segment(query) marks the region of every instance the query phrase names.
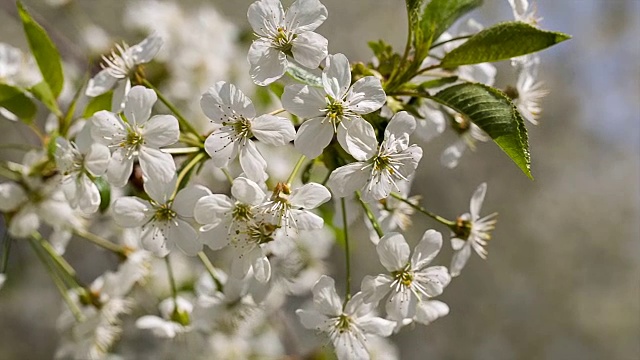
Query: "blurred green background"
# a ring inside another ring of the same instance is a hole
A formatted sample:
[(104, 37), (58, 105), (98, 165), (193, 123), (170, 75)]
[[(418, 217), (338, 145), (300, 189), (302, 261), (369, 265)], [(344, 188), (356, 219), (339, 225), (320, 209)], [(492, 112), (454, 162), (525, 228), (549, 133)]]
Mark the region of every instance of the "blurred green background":
[[(403, 359), (640, 359), (640, 0), (542, 0), (537, 3), (542, 28), (570, 33), (575, 38), (542, 53), (541, 77), (552, 93), (543, 100), (543, 113), (539, 127), (529, 126), (535, 181), (528, 180), (495, 145), (481, 143), (476, 152), (466, 153), (457, 169), (448, 170), (439, 165), (440, 152), (454, 140), (449, 133), (428, 144), (413, 190), (428, 208), (450, 219), (466, 211), (471, 193), (481, 181), (489, 183), (484, 213), (498, 211), (499, 219), (486, 263), (474, 255), (461, 277), (452, 282), (440, 299), (450, 305), (451, 314), (428, 327), (417, 326), (392, 337), (399, 347)], [(18, 244), (12, 254), (7, 285), (0, 292), (0, 359), (50, 359), (58, 341), (54, 325), (61, 305), (57, 292), (25, 244)], [(368, 61), (371, 55), (365, 42), (382, 38), (401, 50), (406, 32), (403, 0), (323, 0), (330, 17), (318, 31), (329, 39), (329, 53), (344, 53), (353, 61)], [(124, 33), (120, 26), (124, 0), (96, 1), (76, 1), (88, 18), (117, 36)], [(0, 41), (26, 47), (10, 0), (0, 0)], [(374, 250), (362, 230), (355, 246), (355, 285), (365, 274), (379, 271)], [(75, 38), (64, 11), (50, 8), (39, 0), (23, 1), (63, 37)], [(506, 0), (486, 0), (484, 6), (471, 15), (485, 25), (513, 19)], [(250, 0), (208, 0), (240, 27), (247, 27), (246, 12)], [(407, 238), (414, 245), (424, 230), (438, 225), (417, 217)], [(507, 63), (499, 65), (498, 87), (514, 81)], [(11, 123), (0, 122), (0, 141), (16, 135)], [(334, 249), (335, 275), (339, 278), (343, 266), (341, 249)], [(81, 259), (90, 248), (74, 247), (71, 255)], [(86, 264), (88, 280), (97, 275), (94, 262)], [(449, 259), (450, 249), (446, 246), (442, 258)], [(181, 3), (201, 3), (206, 1), (189, 0)]]

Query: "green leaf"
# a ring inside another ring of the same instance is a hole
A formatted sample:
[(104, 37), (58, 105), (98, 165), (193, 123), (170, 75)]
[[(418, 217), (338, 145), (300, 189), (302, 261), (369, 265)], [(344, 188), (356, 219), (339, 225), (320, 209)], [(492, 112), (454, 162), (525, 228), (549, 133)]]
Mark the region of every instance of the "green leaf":
[(43, 81), (39, 83), (28, 89), (28, 90), (32, 95), (46, 106), (49, 110), (53, 112), (56, 116), (61, 117), (62, 113), (50, 88), (47, 83)]
[(484, 130), (496, 143), (516, 164), (528, 177), (532, 178), (530, 167), (530, 157), (527, 132), (525, 127), (523, 118), (509, 98), (501, 91), (483, 84), (475, 83), (463, 83), (447, 88), (428, 98), (430, 98), (454, 110)]
[(35, 104), (21, 89), (5, 84), (0, 84), (0, 108), (4, 108), (22, 120), (27, 123), (31, 123), (35, 116), (37, 111), (37, 108)]
[(113, 92), (109, 91), (96, 97), (91, 98), (87, 104), (83, 113), (83, 118), (90, 118), (95, 113), (102, 110), (111, 110)]
[(107, 210), (110, 204), (111, 198), (111, 189), (109, 183), (102, 177), (98, 177), (93, 180), (99, 191), (101, 201), (99, 206), (99, 210), (102, 214)]
[(316, 87), (321, 87), (322, 83), (320, 77), (313, 74), (307, 70), (303, 68), (292, 63), (289, 63), (286, 70), (287, 74), (295, 80), (304, 84)]
[(501, 61), (539, 51), (569, 39), (569, 35), (562, 33), (542, 30), (522, 22), (504, 22), (483, 30), (470, 38), (460, 46), (445, 55), (442, 61), (443, 68), (453, 68), (462, 65)]
[(62, 90), (64, 79), (61, 61), (59, 53), (56, 47), (53, 43), (44, 29), (36, 22), (25, 8), (21, 2), (17, 2), (17, 7), (30, 48), (41, 72), (44, 80), (49, 87), (54, 98), (58, 97)]
[(428, 3), (423, 12), (420, 23), (420, 27), (423, 32), (424, 39), (431, 39), (428, 44), (425, 44), (427, 49), (430, 47), (432, 41), (437, 39), (460, 18), (472, 10), (482, 5), (482, 0), (433, 0)]

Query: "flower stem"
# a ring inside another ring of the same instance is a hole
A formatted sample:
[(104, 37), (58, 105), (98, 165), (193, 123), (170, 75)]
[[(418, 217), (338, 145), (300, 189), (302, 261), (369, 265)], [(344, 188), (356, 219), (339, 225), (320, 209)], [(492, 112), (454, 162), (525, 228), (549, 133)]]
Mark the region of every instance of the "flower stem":
[(343, 305), (343, 309), (351, 297), (351, 275), (350, 252), (348, 228), (348, 223), (346, 210), (345, 199), (341, 197), (341, 206), (343, 222), (343, 232), (345, 244), (346, 270), (346, 278), (345, 299)]
[(227, 180), (230, 184), (233, 184), (233, 178), (227, 168), (222, 168), (221, 169)]
[(287, 184), (291, 184), (300, 169), (306, 158), (304, 155), (300, 155), (302, 156), (299, 158), (286, 182)]
[(38, 241), (35, 237), (31, 237), (29, 242), (37, 256), (51, 277), (58, 291), (63, 299), (78, 322), (81, 322), (85, 320), (85, 318), (77, 304), (72, 300), (68, 293), (68, 291), (62, 279), (56, 273), (55, 269), (52, 264), (49, 263), (45, 256), (38, 247)]
[(364, 202), (359, 191), (356, 192), (356, 197), (357, 199), (360, 203), (362, 207), (364, 212), (378, 236), (378, 237), (382, 238), (384, 235), (384, 233), (379, 224), (377, 220), (371, 210), (369, 206), (366, 202)]
[(171, 198), (175, 197), (176, 193), (177, 193), (177, 189), (180, 189), (181, 184), (184, 179), (191, 169), (194, 167), (204, 158), (205, 154), (204, 152), (200, 152), (191, 159), (178, 175), (176, 183), (176, 191)]
[(451, 221), (431, 212), (420, 206), (413, 203), (399, 194), (393, 192), (389, 195), (407, 204), (416, 210), (441, 223), (452, 229), (454, 229), (456, 225), (455, 221)]
[(70, 276), (75, 284), (76, 285), (81, 287), (81, 286), (76, 279), (76, 272), (70, 264), (59, 254), (55, 250), (50, 243), (43, 239), (39, 233), (34, 233), (33, 236), (38, 242), (39, 244), (45, 251), (49, 256), (55, 263), (55, 264), (61, 268), (63, 272)]
[(440, 46), (445, 44), (451, 42), (459, 40), (467, 39), (473, 36), (471, 35), (464, 35), (466, 36), (462, 36), (454, 37), (450, 39), (439, 42), (435, 44), (431, 45), (430, 49), (433, 49)]
[(146, 79), (142, 79), (142, 83), (146, 86), (155, 91), (158, 97), (164, 105), (168, 107), (171, 112), (176, 116), (179, 122), (181, 127), (185, 130), (195, 135), (200, 139), (203, 137), (198, 132), (173, 104), (154, 86)]
[(278, 114), (287, 111), (283, 108), (282, 108), (275, 110), (269, 113), (269, 115), (276, 115)]
[(99, 236), (86, 231), (81, 229), (74, 229), (73, 232), (77, 235), (93, 243), (98, 246), (110, 251), (111, 251), (124, 258), (128, 257), (127, 256), (127, 252), (125, 248), (109, 241)]
[(167, 268), (167, 271), (171, 289), (172, 297), (176, 302), (177, 296), (177, 289), (173, 272), (170, 262), (169, 257), (169, 255), (166, 255), (164, 259), (165, 259), (165, 263)]
[(201, 261), (212, 278), (216, 286), (216, 289), (221, 292), (223, 291), (223, 285), (219, 278), (215, 275), (215, 268), (208, 257), (207, 256), (203, 251), (198, 252), (198, 256)]
[(12, 237), (9, 236), (8, 232), (5, 233), (4, 240), (3, 249), (1, 261), (0, 266), (0, 274), (2, 274), (6, 273), (6, 272), (8, 265), (9, 254), (11, 249)]

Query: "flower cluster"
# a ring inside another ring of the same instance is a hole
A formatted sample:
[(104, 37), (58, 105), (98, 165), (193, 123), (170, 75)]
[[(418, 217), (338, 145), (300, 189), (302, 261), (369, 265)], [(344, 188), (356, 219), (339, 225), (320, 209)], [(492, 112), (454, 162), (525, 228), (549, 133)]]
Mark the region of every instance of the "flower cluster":
[[(247, 50), (247, 77), (232, 76), (237, 49), (233, 39), (240, 32), (212, 8), (204, 7), (200, 13), (183, 11), (176, 3), (142, 0), (127, 8), (127, 26), (152, 33), (136, 45), (118, 45), (99, 60), (101, 68), (73, 97), (56, 85), (49, 72), (33, 87), (33, 60), (16, 49), (0, 43), (0, 90), (0, 114), (13, 120), (26, 116), (26, 109), (11, 102), (13, 98), (29, 105), (39, 99), (52, 112), (43, 131), (36, 123), (26, 122), (39, 139), (38, 148), (27, 152), (22, 162), (0, 162), (0, 208), (12, 241), (30, 243), (68, 306), (58, 321), (62, 339), (56, 358), (106, 359), (124, 332), (125, 316), (136, 316), (135, 327), (162, 340), (179, 337), (194, 340), (171, 343), (176, 349), (186, 343), (210, 359), (299, 357), (283, 339), (296, 342), (299, 333), (291, 319), (308, 329), (326, 333), (339, 359), (398, 358), (397, 350), (385, 339), (410, 324), (428, 325), (449, 313), (449, 306), (436, 299), (465, 267), (473, 252), (486, 260), (488, 243), (497, 215), (480, 216), (488, 185), (482, 183), (472, 195), (470, 211), (451, 221), (421, 206), (422, 195), (410, 195), (426, 142), (451, 128), (458, 139), (441, 153), (442, 166), (455, 168), (465, 150), (497, 136), (486, 124), (436, 94), (451, 85), (481, 85), (501, 101), (509, 114), (519, 114), (537, 124), (543, 91), (537, 79), (539, 59), (536, 55), (513, 56), (518, 85), (493, 90), (497, 69), (487, 62), (443, 66), (447, 56), (483, 28), (471, 20), (455, 31), (442, 32), (428, 44), (430, 55), (419, 59), (419, 48), (392, 56), (372, 45), (376, 57), (369, 63), (351, 63), (344, 53), (329, 54), (328, 39), (316, 32), (328, 17), (328, 9), (318, 0), (295, 0), (286, 11), (279, 0), (259, 0), (250, 5), (246, 16), (255, 38)], [(117, 256), (120, 262), (86, 285), (63, 255), (71, 238), (84, 239)], [(362, 277), (358, 292), (351, 289), (351, 259), (358, 259), (349, 242), (362, 240), (377, 251), (379, 270)], [(403, 233), (412, 226), (412, 218), (425, 215), (450, 234), (452, 257), (442, 266), (443, 233), (427, 229), (412, 250)], [(344, 245), (346, 276), (344, 298), (339, 297), (328, 256), (337, 239)], [(533, 3), (510, 0), (517, 21), (537, 26)], [(284, 311), (290, 297), (310, 294), (314, 299), (293, 314)], [(229, 35), (212, 34), (221, 40), (202, 39), (202, 31), (219, 31)], [(253, 92), (269, 93), (270, 101), (252, 101)], [(0, 271), (0, 287), (7, 282), (4, 259)], [(360, 236), (361, 225), (368, 227), (368, 235)], [(76, 105), (85, 103), (85, 112), (76, 111)], [(185, 106), (184, 112), (171, 99)]]

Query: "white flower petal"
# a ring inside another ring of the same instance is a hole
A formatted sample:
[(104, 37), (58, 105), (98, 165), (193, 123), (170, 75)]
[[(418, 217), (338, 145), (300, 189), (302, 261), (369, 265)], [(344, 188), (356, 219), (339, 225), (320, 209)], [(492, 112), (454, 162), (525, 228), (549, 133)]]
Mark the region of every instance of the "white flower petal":
[(384, 235), (376, 247), (376, 249), (382, 264), (389, 272), (397, 271), (403, 269), (409, 261), (410, 249), (403, 235), (401, 234), (392, 232)]
[(251, 4), (248, 9), (247, 16), (253, 30), (257, 34), (261, 36), (268, 36), (269, 34), (265, 28), (265, 24), (276, 25), (275, 27), (284, 23), (285, 14), (280, 1), (278, 0), (259, 0)]
[(412, 318), (415, 313), (416, 301), (416, 297), (408, 289), (404, 289), (396, 292), (392, 292), (392, 294), (386, 303), (385, 308), (389, 318), (398, 321), (408, 318)]
[(141, 134), (144, 139), (145, 145), (152, 147), (158, 148), (174, 144), (178, 141), (180, 133), (178, 121), (173, 115), (157, 115), (148, 120), (141, 129)]
[(8, 182), (0, 184), (0, 211), (5, 212), (13, 211), (17, 209), (20, 205), (28, 200), (26, 193), (22, 187), (16, 183), (12, 182)]
[(433, 266), (419, 272), (416, 272), (416, 277), (414, 281), (418, 281), (424, 288), (425, 291), (428, 296), (433, 297), (437, 296), (443, 293), (443, 289), (451, 282), (451, 277), (446, 267), (442, 266)]
[(333, 279), (325, 275), (323, 275), (316, 283), (313, 288), (314, 302), (317, 309), (323, 314), (331, 316), (339, 316), (342, 312), (342, 306), (341, 301), (336, 292), (335, 287), (335, 283)]
[(105, 93), (111, 89), (115, 84), (118, 79), (112, 76), (108, 69), (104, 69), (99, 72), (91, 79), (89, 81), (87, 87), (85, 91), (85, 95), (91, 97), (95, 97)]
[(107, 145), (116, 144), (123, 140), (126, 133), (125, 126), (120, 117), (113, 113), (104, 110), (95, 113), (91, 118), (92, 126), (90, 130), (94, 141)]
[(78, 189), (78, 206), (84, 213), (89, 214), (95, 213), (98, 209), (101, 202), (100, 192), (96, 185), (84, 174), (78, 177), (76, 185)]
[(168, 240), (174, 242), (180, 250), (189, 256), (194, 256), (202, 250), (202, 244), (198, 238), (198, 234), (188, 222), (175, 218), (170, 221), (174, 222), (168, 228), (168, 235), (167, 233)]
[(327, 188), (320, 184), (314, 183), (308, 183), (299, 188), (293, 190), (289, 199), (290, 204), (295, 207), (301, 207), (305, 209), (313, 209), (328, 201), (331, 197), (331, 195)]
[(194, 218), (194, 209), (197, 202), (202, 198), (207, 196), (212, 193), (205, 187), (200, 185), (191, 185), (184, 188), (177, 193), (175, 198), (172, 204), (172, 210), (182, 217), (190, 218)]
[(446, 316), (450, 311), (448, 306), (444, 303), (440, 301), (436, 300), (422, 300), (418, 305), (416, 310), (415, 319), (418, 322), (424, 325), (427, 325), (439, 318)]
[(475, 191), (471, 199), (470, 203), (470, 207), (471, 221), (476, 221), (480, 216), (480, 212), (486, 193), (487, 187), (487, 183), (481, 183)]
[(238, 177), (232, 182), (231, 192), (234, 198), (243, 203), (254, 206), (262, 203), (266, 196), (264, 192), (257, 183), (247, 178), (243, 177)]
[(339, 198), (351, 196), (357, 190), (361, 189), (367, 182), (371, 172), (362, 170), (366, 164), (361, 162), (355, 162), (338, 168), (333, 171), (330, 176), (327, 185), (332, 191), (334, 195)]
[(111, 105), (111, 111), (115, 113), (120, 113), (124, 108), (126, 104), (127, 95), (131, 89), (131, 82), (128, 78), (117, 80), (112, 96)]
[(239, 155), (239, 159), (241, 167), (247, 177), (248, 178), (257, 182), (265, 182), (269, 175), (266, 173), (267, 163), (253, 142), (254, 141), (247, 140), (240, 148)]
[(145, 191), (149, 196), (152, 199), (159, 204), (166, 204), (176, 188), (177, 179), (174, 175), (168, 182), (164, 182), (153, 178), (145, 178), (143, 186)]
[(441, 164), (446, 167), (451, 169), (457, 166), (462, 155), (467, 147), (466, 143), (462, 140), (459, 140), (444, 150), (441, 156)]
[(151, 179), (167, 183), (171, 181), (176, 175), (176, 169), (174, 161), (171, 155), (150, 147), (142, 146), (139, 151), (139, 161), (142, 172), (146, 179)]
[(329, 319), (326, 315), (321, 314), (314, 310), (310, 310), (298, 309), (296, 313), (300, 319), (300, 321), (305, 328), (313, 330), (324, 330)]
[(151, 223), (145, 226), (144, 225), (141, 235), (141, 239), (142, 247), (146, 250), (151, 252), (155, 255), (159, 257), (164, 257), (175, 247), (173, 242), (167, 242), (165, 235), (162, 228), (158, 227), (156, 223)]
[(423, 268), (431, 262), (438, 254), (442, 246), (442, 235), (438, 231), (430, 229), (425, 232), (421, 240), (415, 248), (411, 259), (412, 267), (414, 270)]
[(366, 303), (372, 303), (376, 304), (383, 298), (388, 294), (391, 289), (391, 284), (393, 280), (390, 276), (386, 275), (382, 275), (372, 276), (368, 275), (363, 278), (361, 285), (361, 290), (364, 296), (363, 301)]
[(270, 145), (277, 146), (285, 145), (294, 139), (296, 134), (294, 126), (289, 119), (272, 115), (265, 114), (256, 118), (251, 121), (251, 131), (253, 134), (259, 141)]
[(252, 251), (259, 251), (262, 256), (257, 256), (254, 261), (252, 265), (254, 276), (258, 282), (263, 283), (268, 282), (271, 276), (271, 268), (270, 263), (266, 256), (263, 255), (262, 251), (258, 246)]
[(206, 152), (208, 153), (216, 167), (226, 167), (230, 161), (237, 157), (239, 144), (237, 141), (231, 141), (228, 137), (227, 133), (223, 132), (218, 129), (213, 132), (205, 141), (204, 147)]
[(206, 116), (214, 122), (220, 124), (229, 118), (239, 115), (249, 119), (255, 117), (255, 109), (250, 99), (234, 85), (223, 81), (219, 81), (212, 87), (207, 90), (202, 96), (200, 102), (201, 107)]
[(454, 277), (458, 276), (466, 264), (471, 254), (471, 246), (467, 245), (468, 246), (463, 246), (461, 250), (457, 251), (454, 253), (450, 267), (450, 276)]
[(141, 64), (150, 62), (157, 54), (162, 46), (164, 42), (162, 38), (158, 35), (154, 33), (149, 36), (139, 43), (129, 48), (131, 56), (136, 64)]
[(154, 90), (146, 88), (142, 86), (134, 86), (127, 95), (124, 110), (125, 115), (130, 124), (142, 125), (149, 119), (151, 112), (153, 106), (157, 100), (157, 96)]
[(297, 36), (291, 43), (293, 56), (296, 61), (305, 67), (315, 70), (326, 57), (328, 53), (328, 40), (321, 35), (314, 32), (308, 31)]
[(219, 226), (213, 227), (206, 231), (201, 231), (200, 235), (200, 239), (203, 244), (206, 245), (213, 250), (217, 250), (221, 249), (225, 247), (229, 244), (229, 230), (224, 224), (220, 224)]
[(359, 117), (353, 119), (345, 132), (339, 131), (339, 139), (344, 133), (344, 137), (342, 142), (343, 148), (357, 160), (362, 161), (370, 159), (378, 152), (378, 144), (373, 127), (370, 123)]
[(358, 323), (365, 333), (370, 334), (379, 335), (377, 336), (387, 337), (391, 335), (396, 325), (394, 321), (387, 320), (379, 317), (372, 316), (362, 319)]
[(139, 227), (147, 223), (154, 215), (153, 208), (149, 202), (135, 197), (122, 197), (115, 201), (112, 206), (114, 222), (123, 227)]
[(282, 52), (272, 47), (270, 42), (259, 40), (255, 40), (252, 44), (249, 50), (247, 58), (250, 65), (250, 75), (255, 84), (262, 86), (266, 86), (282, 77), (286, 71), (287, 61), (286, 55)]
[(234, 203), (226, 195), (220, 194), (211, 194), (213, 195), (208, 195), (198, 200), (194, 208), (194, 216), (197, 222), (201, 224), (208, 224), (215, 227), (228, 217), (233, 209)]
[(298, 230), (311, 230), (323, 228), (324, 222), (323, 218), (309, 211), (305, 210), (290, 210), (292, 213), (295, 220), (295, 225)]
[(460, 250), (466, 243), (467, 242), (463, 239), (457, 238), (451, 238), (451, 245), (453, 250)]
[(416, 121), (414, 117), (405, 111), (402, 111), (395, 114), (390, 121), (385, 130), (385, 138), (387, 138), (392, 134), (396, 139), (401, 137), (406, 134), (411, 135), (415, 131), (416, 127)]
[(285, 17), (285, 22), (289, 29), (295, 29), (297, 33), (308, 31), (312, 31), (318, 28), (327, 18), (327, 8), (318, 0), (297, 0), (288, 8)]
[(118, 148), (112, 155), (107, 169), (106, 176), (108, 182), (117, 187), (121, 187), (125, 186), (131, 174), (133, 167), (133, 158), (126, 156), (127, 150), (122, 148)]
[(337, 54), (326, 56), (326, 65), (322, 74), (322, 82), (326, 93), (336, 100), (341, 100), (351, 85), (351, 72), (349, 62), (345, 55), (339, 53)]
[(309, 159), (313, 159), (319, 156), (332, 140), (334, 132), (333, 126), (329, 121), (323, 122), (324, 118), (315, 118), (304, 122), (300, 127), (294, 141), (295, 148)]
[(336, 354), (338, 360), (369, 360), (370, 356), (364, 342), (365, 340), (363, 336), (358, 337), (350, 331), (346, 331), (338, 334), (332, 339)]
[(38, 230), (40, 224), (40, 220), (38, 215), (33, 207), (28, 205), (19, 210), (12, 218), (10, 222), (8, 230), (11, 235), (17, 238), (23, 238), (31, 235), (34, 231)]
[(95, 176), (99, 176), (103, 175), (106, 171), (108, 166), (111, 154), (109, 148), (104, 145), (97, 143), (95, 143), (90, 146), (89, 150), (84, 159), (84, 166), (91, 174)]
[(281, 98), (284, 110), (285, 108), (288, 112), (305, 119), (320, 117), (324, 117), (323, 109), (325, 109), (327, 105), (327, 101), (324, 92), (320, 89), (306, 85), (298, 84), (293, 84), (291, 85), (287, 85)]
[(349, 109), (358, 114), (368, 114), (381, 108), (386, 101), (386, 95), (379, 79), (373, 76), (367, 76), (360, 79), (354, 83), (346, 99)]

